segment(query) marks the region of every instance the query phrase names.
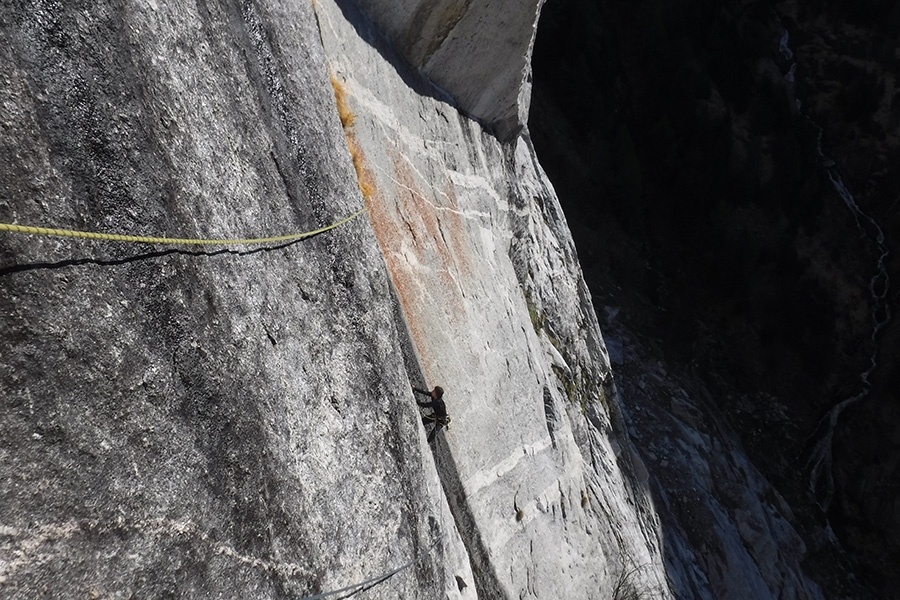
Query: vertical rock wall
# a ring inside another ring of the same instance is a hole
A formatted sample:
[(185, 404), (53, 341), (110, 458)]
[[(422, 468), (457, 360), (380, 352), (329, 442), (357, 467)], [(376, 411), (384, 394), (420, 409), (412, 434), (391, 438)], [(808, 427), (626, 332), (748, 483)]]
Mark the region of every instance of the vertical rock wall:
[[(363, 216), (324, 235), (274, 248), (174, 248), (7, 234), (0, 237), (0, 596), (7, 598), (70, 597), (301, 597), (365, 580), (419, 557), (419, 561), (369, 597), (444, 597), (443, 589), (457, 589), (455, 575), (472, 582), (464, 549), (458, 543), (412, 401), (399, 346), (389, 279), (368, 219)], [(0, 221), (153, 236), (251, 238), (315, 229), (349, 215), (363, 205), (336, 111), (312, 7), (306, 2), (199, 2), (190, 4), (124, 1), (99, 3), (5, 2), (0, 10)]]
[[(350, 215), (365, 203), (367, 214), (325, 234), (274, 248), (166, 248), (11, 235), (0, 237), (0, 383), (3, 391), (0, 430), (0, 592), (14, 598), (77, 596), (305, 597), (404, 568), (365, 592), (374, 598), (670, 597), (665, 547), (644, 466), (630, 451), (606, 350), (563, 214), (526, 135), (516, 137), (527, 102), (527, 61), (538, 7), (508, 11), (493, 3), (404, 12), (401, 17), (428, 14), (419, 32), (390, 8), (362, 2), (375, 25), (349, 2), (207, 2), (184, 6), (119, 1), (98, 5), (19, 2), (1, 8), (0, 144), (9, 164), (0, 176), (0, 220), (80, 229), (184, 237), (252, 237), (316, 229)], [(408, 386), (443, 385), (454, 424), (429, 448)], [(486, 121), (499, 139), (448, 101), (448, 90), (462, 110)], [(334, 103), (336, 90), (346, 104), (343, 132)], [(397, 43), (392, 49), (382, 39), (379, 26)]]
[(316, 0), (317, 14), (329, 63), (355, 117), (348, 131), (357, 146), (357, 168), (372, 188), (366, 203), (428, 386), (443, 385), (453, 424), (437, 438), (434, 458), (470, 558), (479, 598), (541, 597), (610, 598), (617, 586), (664, 597), (668, 595), (655, 514), (639, 466), (634, 463), (616, 411), (617, 400), (607, 356), (569, 234), (555, 195), (524, 136), (505, 146), (441, 99), (441, 93), (400, 62), (362, 14), (345, 3)]

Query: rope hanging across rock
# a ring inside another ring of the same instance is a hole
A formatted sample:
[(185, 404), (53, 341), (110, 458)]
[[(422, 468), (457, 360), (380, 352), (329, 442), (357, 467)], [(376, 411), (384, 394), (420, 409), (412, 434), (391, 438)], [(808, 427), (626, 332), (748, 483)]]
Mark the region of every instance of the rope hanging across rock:
[(442, 533), (426, 551), (415, 557), (405, 564), (391, 571), (365, 581), (342, 588), (302, 598), (299, 600), (319, 600), (336, 594), (350, 592), (347, 597), (354, 595), (365, 588), (377, 585), (389, 579), (395, 575), (407, 569), (424, 558), (434, 550), (443, 537)]
[(354, 219), (367, 210), (365, 207), (341, 220), (322, 228), (305, 232), (270, 237), (237, 239), (206, 239), (184, 238), (152, 237), (92, 232), (83, 231), (29, 226), (5, 223), (0, 223), (0, 231), (35, 235), (54, 236), (123, 242), (168, 245), (256, 245), (291, 241), (311, 237), (338, 227)]

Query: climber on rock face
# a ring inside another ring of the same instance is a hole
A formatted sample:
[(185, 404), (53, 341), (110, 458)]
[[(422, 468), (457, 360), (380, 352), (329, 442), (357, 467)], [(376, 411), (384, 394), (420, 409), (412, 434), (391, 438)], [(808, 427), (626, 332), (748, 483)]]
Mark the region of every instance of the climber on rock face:
[(434, 422), (434, 427), (428, 437), (428, 442), (431, 443), (440, 428), (449, 425), (451, 420), (447, 413), (446, 406), (443, 400), (443, 387), (437, 386), (431, 391), (423, 390), (416, 387), (412, 386), (413, 391), (430, 398), (430, 402), (416, 401), (420, 407), (432, 409), (432, 413), (424, 416), (423, 423)]

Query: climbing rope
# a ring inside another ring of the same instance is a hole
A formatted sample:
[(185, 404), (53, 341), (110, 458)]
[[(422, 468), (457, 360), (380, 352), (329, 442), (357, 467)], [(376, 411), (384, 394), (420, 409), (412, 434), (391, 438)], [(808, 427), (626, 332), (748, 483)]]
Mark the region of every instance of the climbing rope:
[[(0, 222), (0, 231), (36, 235), (65, 237), (135, 243), (170, 245), (253, 245), (291, 241), (310, 237), (338, 227), (354, 219), (367, 210), (365, 207), (347, 217), (323, 228), (305, 232), (272, 237), (239, 239), (207, 239), (152, 237), (104, 233), (20, 225)], [(346, 592), (346, 598), (386, 581), (395, 575), (409, 568), (429, 555), (444, 537), (443, 511), (439, 511), (441, 515), (441, 534), (428, 549), (401, 566), (388, 572), (353, 585), (303, 598), (299, 600), (318, 600)]]
[(389, 572), (353, 585), (311, 596), (305, 597), (299, 600), (318, 600), (341, 593), (350, 592), (347, 597), (354, 595), (366, 588), (375, 586), (387, 580), (418, 562), (433, 551), (443, 537), (443, 532), (427, 550), (403, 565)]
[(33, 235), (56, 236), (136, 243), (171, 245), (255, 245), (280, 242), (284, 242), (306, 238), (331, 230), (354, 219), (367, 210), (365, 207), (343, 219), (325, 227), (311, 231), (271, 237), (240, 239), (204, 239), (151, 237), (102, 233), (73, 230), (26, 226), (16, 224), (0, 223), (0, 231), (6, 231)]
[(444, 512), (441, 506), (441, 496), (435, 496), (434, 512), (440, 515), (440, 523), (439, 528), (440, 534), (429, 548), (403, 565), (393, 570), (378, 576), (359, 583), (334, 590), (302, 598), (299, 600), (318, 600), (343, 593), (347, 593), (346, 598), (353, 596), (362, 591), (383, 583), (395, 575), (409, 568), (423, 559), (430, 554), (446, 535), (444, 516)]

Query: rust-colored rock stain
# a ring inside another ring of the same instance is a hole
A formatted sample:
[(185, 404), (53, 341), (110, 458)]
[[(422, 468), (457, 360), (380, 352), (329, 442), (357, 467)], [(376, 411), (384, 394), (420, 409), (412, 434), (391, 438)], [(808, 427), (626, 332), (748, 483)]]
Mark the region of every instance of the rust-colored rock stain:
[(365, 200), (376, 237), (379, 243), (426, 376), (430, 382), (435, 371), (430, 349), (434, 347), (435, 338), (465, 329), (468, 323), (464, 299), (466, 286), (470, 284), (473, 276), (471, 249), (467, 231), (452, 182), (448, 182), (441, 198), (435, 198), (431, 190), (422, 190), (410, 165), (397, 151), (387, 151), (393, 167), (393, 189), (387, 192), (385, 180), (380, 181), (370, 167), (365, 152), (355, 133), (355, 116), (351, 109), (348, 95), (342, 82), (332, 73), (331, 79), (339, 114), (361, 191)]
[(377, 186), (372, 196), (367, 199), (367, 206), (373, 228), (381, 248), (413, 341), (428, 378), (433, 359), (428, 350), (429, 346), (426, 342), (427, 333), (424, 329), (424, 324), (417, 309), (424, 300), (418, 298), (420, 287), (413, 272), (402, 257), (402, 245), (404, 241), (411, 241), (410, 247), (416, 246), (414, 236), (385, 202)]
[(449, 207), (431, 197), (430, 191), (421, 189), (409, 164), (399, 153), (389, 151), (394, 173), (392, 194), (383, 194), (380, 188), (367, 202), (371, 219), (415, 344), (427, 376), (431, 372), (432, 358), (427, 350), (435, 341), (427, 336), (439, 333), (427, 324), (437, 318), (446, 320), (439, 332), (458, 331), (466, 327), (467, 319), (463, 292), (471, 277), (471, 262), (466, 244), (467, 233), (458, 210), (456, 194), (451, 185), (448, 193)]

